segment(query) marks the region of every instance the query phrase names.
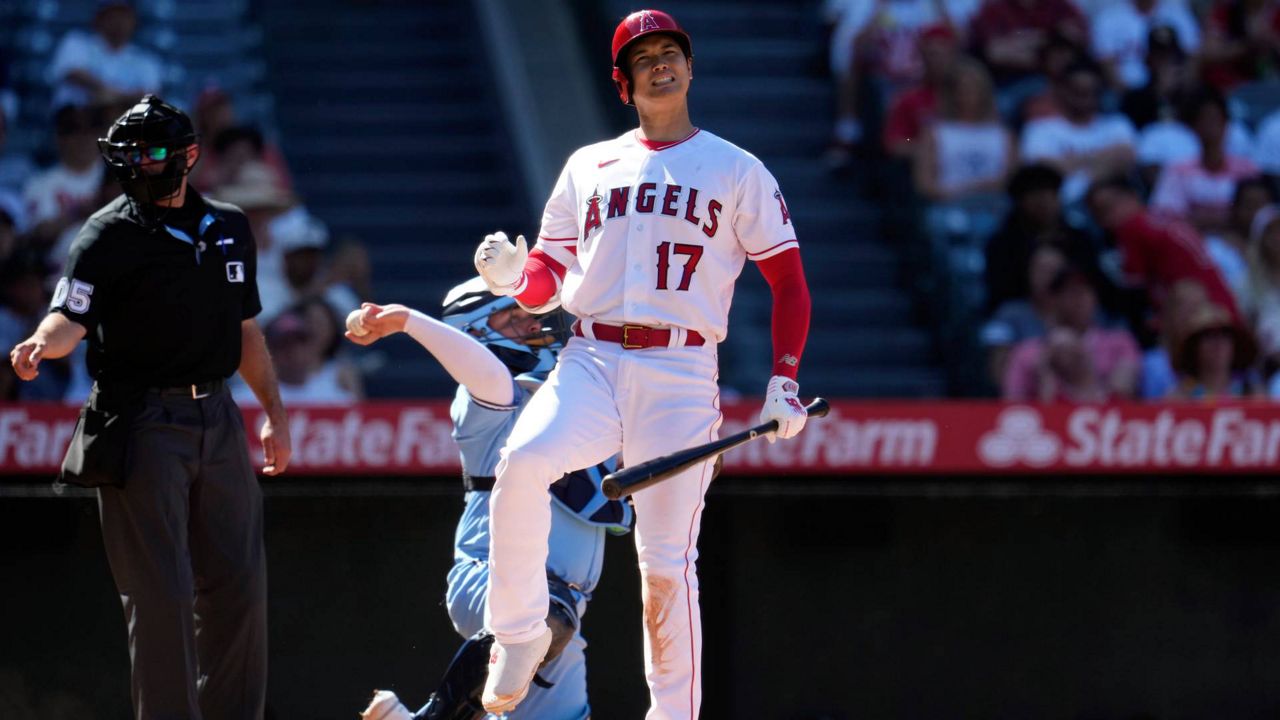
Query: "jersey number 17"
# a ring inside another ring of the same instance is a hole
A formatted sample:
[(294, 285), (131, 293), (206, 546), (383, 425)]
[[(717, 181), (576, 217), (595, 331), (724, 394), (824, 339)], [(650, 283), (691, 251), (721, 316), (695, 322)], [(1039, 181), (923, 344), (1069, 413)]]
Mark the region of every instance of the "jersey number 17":
[(658, 261), (657, 266), (657, 290), (668, 290), (668, 273), (671, 255), (685, 255), (687, 259), (684, 265), (680, 281), (675, 290), (682, 291), (688, 291), (691, 280), (705, 249), (699, 245), (664, 242), (657, 246)]

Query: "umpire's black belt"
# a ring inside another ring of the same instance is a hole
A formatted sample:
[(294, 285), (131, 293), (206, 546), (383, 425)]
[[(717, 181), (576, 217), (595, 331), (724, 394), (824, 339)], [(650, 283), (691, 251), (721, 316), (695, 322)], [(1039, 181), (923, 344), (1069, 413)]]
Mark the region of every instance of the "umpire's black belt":
[(497, 479), (492, 476), (472, 476), (464, 472), (463, 477), (464, 490), (468, 492), (474, 491), (491, 492)]
[(157, 387), (140, 386), (124, 383), (114, 383), (108, 382), (102, 383), (110, 389), (131, 390), (141, 393), (151, 393), (166, 396), (180, 396), (195, 399), (208, 397), (221, 391), (225, 385), (225, 379), (216, 379), (205, 382), (185, 385)]

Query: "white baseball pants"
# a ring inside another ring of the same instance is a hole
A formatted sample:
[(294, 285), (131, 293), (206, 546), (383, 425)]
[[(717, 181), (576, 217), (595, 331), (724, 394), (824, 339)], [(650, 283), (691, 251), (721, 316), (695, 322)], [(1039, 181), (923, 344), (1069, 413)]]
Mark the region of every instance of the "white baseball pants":
[[(504, 448), (491, 501), (491, 587), (486, 622), (501, 643), (520, 643), (542, 634), (548, 599), (545, 569), (551, 518), (549, 485), (568, 471), (596, 464), (620, 452), (628, 466), (715, 439), (721, 419), (717, 381), (717, 358), (714, 346), (625, 350), (617, 344), (574, 337), (561, 354), (557, 368), (521, 414)], [(697, 542), (704, 495), (711, 478), (712, 464), (708, 461), (635, 495), (637, 547), (643, 588), (646, 675), (651, 697), (647, 720), (692, 720), (698, 716), (701, 698), (701, 626), (698, 607)]]

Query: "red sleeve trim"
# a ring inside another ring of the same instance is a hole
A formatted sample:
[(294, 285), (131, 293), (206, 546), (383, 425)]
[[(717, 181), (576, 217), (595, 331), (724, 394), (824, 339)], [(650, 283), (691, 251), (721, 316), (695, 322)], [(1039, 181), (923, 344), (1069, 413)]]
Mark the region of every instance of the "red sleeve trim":
[(797, 241), (795, 238), (776, 244), (764, 250), (757, 252), (748, 252), (747, 254), (749, 258), (754, 258), (766, 256), (789, 244), (798, 245)]
[(557, 243), (576, 242), (578, 238), (576, 236), (564, 238), (552, 238), (545, 236), (539, 236), (539, 240), (544, 242)]
[(756, 263), (771, 288), (773, 299), (771, 325), (774, 355), (773, 374), (796, 379), (800, 360), (807, 338), (811, 312), (811, 300), (798, 248), (790, 248), (778, 254)]
[(538, 307), (548, 302), (558, 292), (566, 270), (564, 266), (542, 250), (535, 248), (528, 256), (522, 277), (519, 283), (516, 299), (523, 304), (530, 307)]

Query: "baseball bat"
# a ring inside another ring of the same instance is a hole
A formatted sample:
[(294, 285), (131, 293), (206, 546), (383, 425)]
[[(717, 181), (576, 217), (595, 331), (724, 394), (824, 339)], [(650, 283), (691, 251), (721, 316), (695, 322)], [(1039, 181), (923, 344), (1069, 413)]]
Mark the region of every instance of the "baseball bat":
[[(694, 465), (777, 430), (779, 422), (775, 419), (721, 439), (652, 459), (607, 475), (602, 482), (603, 493), (610, 499), (614, 500), (652, 486)], [(804, 408), (809, 418), (825, 417), (831, 408), (826, 399), (816, 398)]]

